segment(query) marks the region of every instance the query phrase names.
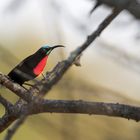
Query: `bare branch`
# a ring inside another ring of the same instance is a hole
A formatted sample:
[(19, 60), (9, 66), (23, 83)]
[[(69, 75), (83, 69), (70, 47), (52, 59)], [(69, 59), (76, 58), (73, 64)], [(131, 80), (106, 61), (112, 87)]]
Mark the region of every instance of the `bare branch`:
[(11, 103), (3, 97), (0, 95), (0, 103), (4, 106), (7, 111), (9, 110), (9, 108), (13, 107), (13, 104)]
[(124, 7), (125, 4), (126, 6), (126, 3), (131, 3), (129, 5), (124, 8), (128, 11), (138, 19), (140, 19), (140, 3), (136, 0), (96, 0), (99, 1), (100, 5), (101, 3), (104, 4), (105, 4), (109, 6), (118, 8), (119, 6), (119, 8)]
[[(25, 102), (24, 101), (20, 99), (20, 100), (17, 101), (12, 107), (8, 108), (8, 112), (5, 113), (1, 119), (0, 117), (0, 132), (4, 131), (7, 127), (13, 123), (16, 119), (20, 118), (20, 116), (21, 116), (23, 112), (21, 112), (21, 108), (24, 106)], [(27, 110), (26, 111), (27, 113)]]
[(2, 132), (10, 125), (17, 119), (17, 117), (12, 115), (13, 114), (10, 115), (6, 113), (1, 119), (0, 117), (0, 132)]
[(4, 139), (5, 140), (11, 140), (11, 139), (14, 135), (17, 130), (18, 130), (19, 126), (23, 124), (27, 116), (26, 115), (22, 115), (15, 123), (8, 131)]
[[(33, 106), (31, 106), (30, 111), (28, 110), (28, 104), (25, 104), (21, 106), (19, 114), (15, 114), (15, 118), (12, 119), (14, 119), (20, 117), (17, 115), (22, 114), (23, 114), (28, 111), (28, 112), (30, 115), (48, 112), (51, 113), (72, 113), (77, 114), (102, 115), (113, 117), (118, 117), (135, 120), (136, 122), (140, 121), (140, 107), (136, 107), (136, 106), (121, 104), (117, 103), (113, 103), (95, 102), (91, 102), (79, 100), (74, 100), (76, 101), (70, 100), (69, 101), (63, 100), (46, 100), (42, 99), (42, 100)], [(11, 137), (17, 129), (23, 122), (26, 118), (28, 116), (22, 116), (20, 120), (17, 121), (17, 122), (12, 129), (8, 132), (10, 136)], [(7, 137), (9, 137), (8, 135)]]
[[(109, 116), (118, 117), (135, 120), (136, 121), (140, 121), (140, 107), (139, 107), (128, 105), (116, 103), (112, 103), (96, 102), (91, 102), (79, 100), (76, 101), (72, 100), (43, 100), (37, 104), (36, 107), (31, 106), (33, 107), (32, 108), (29, 113), (31, 114), (35, 114), (47, 112), (54, 113), (75, 113), (86, 114), (93, 115), (91, 114), (101, 115), (105, 115)], [(21, 110), (23, 111), (21, 112), (25, 112), (28, 107), (26, 104)]]
[[(32, 108), (36, 107), (34, 105), (38, 106), (39, 102), (40, 102), (44, 101), (40, 98), (35, 98), (35, 100), (30, 102), (31, 103), (26, 104), (27, 108), (22, 111), (24, 112), (20, 112), (19, 116), (20, 115), (19, 119), (15, 122), (15, 123), (8, 131), (6, 137), (5, 135), (5, 140), (9, 140), (13, 137), (16, 132), (25, 121), (29, 114), (30, 111), (31, 113)], [(25, 105), (24, 103), (22, 106)]]
[(25, 100), (25, 101), (30, 102), (32, 99), (33, 94), (31, 92), (29, 93), (30, 92), (26, 90), (26, 89), (15, 83), (12, 82), (14, 81), (12, 81), (5, 75), (1, 73), (0, 74), (0, 84), (1, 84), (13, 92), (18, 96)]

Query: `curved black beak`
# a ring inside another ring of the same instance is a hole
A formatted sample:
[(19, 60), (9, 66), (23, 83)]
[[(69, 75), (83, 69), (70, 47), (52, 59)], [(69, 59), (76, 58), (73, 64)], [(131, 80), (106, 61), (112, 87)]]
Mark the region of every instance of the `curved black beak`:
[(62, 45), (57, 45), (52, 47), (46, 48), (47, 50), (46, 55), (49, 55), (54, 48), (63, 47), (65, 46)]
[(55, 48), (61, 47), (65, 47), (62, 45), (57, 45), (50, 48), (53, 50)]

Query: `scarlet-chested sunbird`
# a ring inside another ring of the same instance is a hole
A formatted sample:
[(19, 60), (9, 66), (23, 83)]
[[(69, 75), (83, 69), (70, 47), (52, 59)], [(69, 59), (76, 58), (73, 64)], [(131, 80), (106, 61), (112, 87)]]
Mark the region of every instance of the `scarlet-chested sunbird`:
[(51, 47), (49, 46), (44, 46), (42, 47), (37, 51), (33, 54), (29, 56), (19, 63), (15, 68), (10, 71), (8, 75), (10, 78), (12, 80), (17, 83), (21, 85), (24, 84), (25, 81), (27, 81), (31, 80), (35, 78), (42, 73), (47, 62), (48, 57), (51, 52), (54, 48), (63, 47), (65, 46), (59, 45)]

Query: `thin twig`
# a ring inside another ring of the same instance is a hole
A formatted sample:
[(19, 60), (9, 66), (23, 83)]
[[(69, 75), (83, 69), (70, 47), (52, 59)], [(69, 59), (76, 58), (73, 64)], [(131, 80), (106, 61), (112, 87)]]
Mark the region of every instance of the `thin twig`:
[(36, 100), (31, 101), (31, 103), (25, 104), (28, 106), (26, 110), (25, 110), (21, 113), (19, 118), (15, 123), (14, 125), (13, 123), (13, 125), (10, 129), (9, 128), (5, 137), (5, 140), (11, 140), (14, 135), (16, 132), (20, 127), (26, 120), (29, 114), (30, 111), (31, 113), (32, 108), (36, 107), (34, 105), (38, 106), (39, 103), (43, 101), (41, 100), (43, 99), (39, 98), (39, 93), (37, 98), (37, 95), (35, 99)]
[(26, 115), (22, 115), (15, 123), (16, 124), (12, 124), (14, 125), (9, 129), (8, 130), (6, 135), (5, 136), (4, 140), (11, 140), (14, 135), (19, 128), (19, 126), (23, 124), (27, 116)]
[(0, 95), (0, 103), (4, 106), (7, 111), (8, 111), (10, 107), (13, 107), (13, 104), (11, 103), (3, 97)]

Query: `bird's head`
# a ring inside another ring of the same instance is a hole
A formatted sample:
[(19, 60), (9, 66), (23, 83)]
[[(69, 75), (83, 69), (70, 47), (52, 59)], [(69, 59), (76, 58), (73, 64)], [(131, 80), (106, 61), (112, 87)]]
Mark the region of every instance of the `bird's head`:
[(44, 54), (45, 55), (49, 55), (53, 49), (60, 47), (65, 47), (61, 45), (57, 45), (52, 47), (48, 46), (44, 46), (39, 49), (39, 52), (43, 55)]

